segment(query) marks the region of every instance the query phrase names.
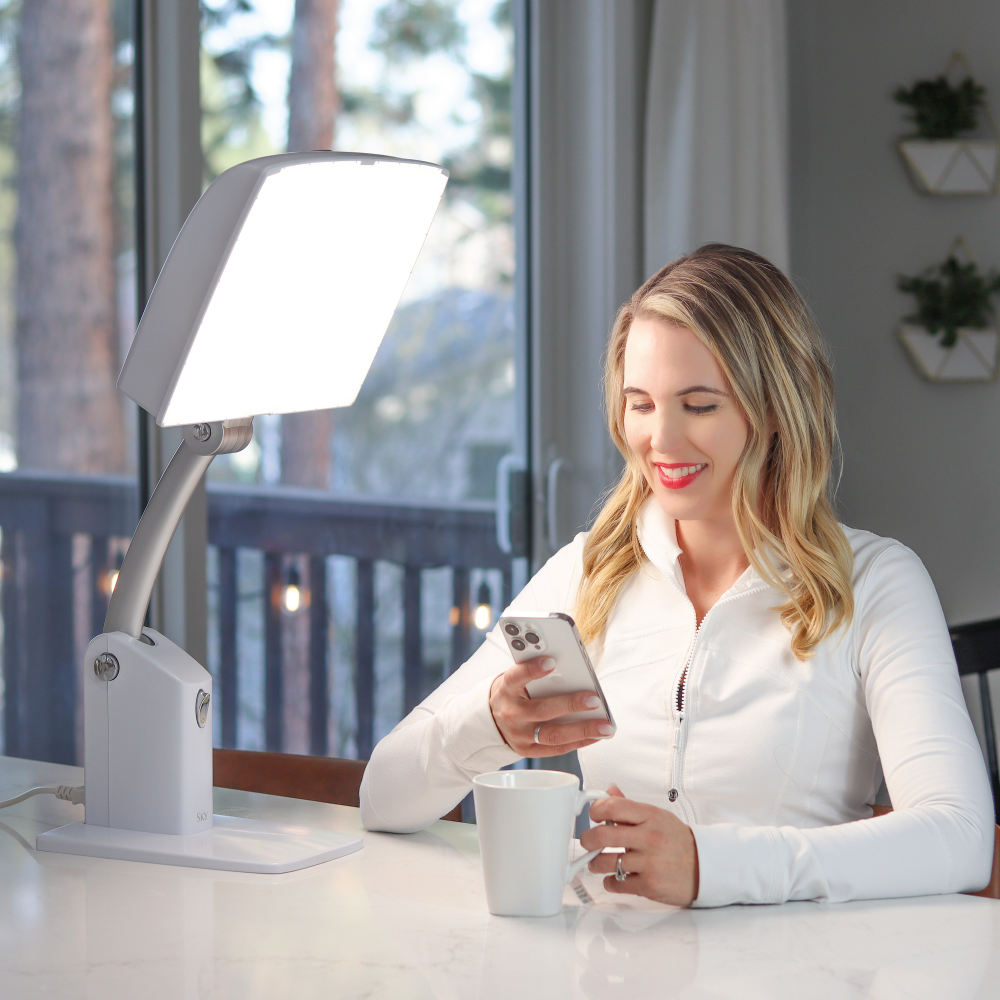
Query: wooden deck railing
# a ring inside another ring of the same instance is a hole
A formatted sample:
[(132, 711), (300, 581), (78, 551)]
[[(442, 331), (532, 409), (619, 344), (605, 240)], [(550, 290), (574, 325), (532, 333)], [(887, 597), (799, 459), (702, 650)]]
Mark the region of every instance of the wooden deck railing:
[[(370, 754), (374, 738), (375, 672), (375, 562), (386, 561), (403, 567), (403, 706), (407, 712), (424, 694), (428, 682), (422, 657), (421, 570), (451, 566), (454, 604), (450, 663), (462, 663), (471, 649), (470, 571), (494, 569), (502, 572), (504, 604), (511, 598), (511, 560), (496, 547), (493, 505), (476, 503), (437, 506), (337, 498), (315, 491), (208, 484), (209, 542), (218, 547), (219, 680), (223, 747), (236, 746), (238, 692), (237, 651), (237, 549), (255, 549), (264, 553), (265, 748), (283, 750), (284, 689), (280, 600), (284, 558), (291, 553), (308, 558), (311, 598), (308, 609), (309, 751), (326, 755), (329, 675), (325, 559), (335, 555), (353, 557), (356, 567), (356, 602), (354, 683), (357, 752), (363, 759)], [(109, 574), (115, 570), (108, 540), (129, 538), (137, 518), (135, 481), (129, 477), (85, 477), (19, 471), (0, 475), (4, 707), (5, 753), (72, 764), (77, 759), (77, 672), (74, 636), (82, 630), (98, 635), (106, 612)], [(81, 587), (80, 545), (89, 552)]]

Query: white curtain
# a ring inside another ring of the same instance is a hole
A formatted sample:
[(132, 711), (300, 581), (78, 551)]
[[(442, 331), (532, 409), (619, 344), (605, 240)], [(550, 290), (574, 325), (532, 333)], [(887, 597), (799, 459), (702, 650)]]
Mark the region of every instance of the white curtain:
[(708, 241), (726, 242), (755, 250), (786, 270), (788, 265), (787, 70), (784, 0), (655, 0), (648, 88), (645, 163), (645, 267), (647, 276), (680, 255)]

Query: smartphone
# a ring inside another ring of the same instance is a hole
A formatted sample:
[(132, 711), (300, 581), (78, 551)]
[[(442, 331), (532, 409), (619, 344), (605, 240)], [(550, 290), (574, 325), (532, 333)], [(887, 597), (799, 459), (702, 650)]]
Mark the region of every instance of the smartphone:
[(572, 618), (565, 613), (553, 613), (543, 617), (501, 617), (499, 625), (515, 663), (543, 656), (553, 657), (556, 668), (548, 675), (529, 682), (526, 689), (530, 697), (539, 698), (582, 691), (590, 691), (598, 695), (602, 704), (597, 708), (571, 713), (552, 721), (562, 723), (595, 719), (606, 721), (615, 726), (613, 718), (581, 637)]

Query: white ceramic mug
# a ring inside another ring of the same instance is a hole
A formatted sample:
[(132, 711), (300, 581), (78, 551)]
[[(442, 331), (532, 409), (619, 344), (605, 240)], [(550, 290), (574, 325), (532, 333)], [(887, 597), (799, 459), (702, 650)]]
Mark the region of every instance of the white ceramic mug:
[(572, 863), (568, 862), (569, 843), (574, 831), (575, 819), (586, 803), (609, 796), (605, 791), (580, 790), (578, 777), (565, 772), (541, 770), (506, 770), (476, 776), (473, 781), (476, 815), (489, 910), (492, 914), (510, 916), (551, 916), (561, 912), (563, 888), (600, 851), (592, 851)]

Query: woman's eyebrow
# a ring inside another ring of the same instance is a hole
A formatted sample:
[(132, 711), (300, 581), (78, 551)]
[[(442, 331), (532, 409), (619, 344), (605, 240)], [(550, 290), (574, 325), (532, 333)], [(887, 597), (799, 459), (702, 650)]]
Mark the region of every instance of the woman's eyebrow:
[[(722, 390), (717, 388), (701, 385), (694, 385), (674, 393), (677, 398), (688, 394), (699, 393), (706, 393), (726, 397), (729, 395)], [(625, 386), (622, 391), (623, 395), (635, 394), (650, 395), (646, 390), (637, 387), (629, 386)]]
[(725, 397), (729, 394), (720, 389), (703, 385), (694, 385), (686, 388), (675, 393), (675, 396), (680, 397), (688, 394), (699, 393), (707, 393)]

